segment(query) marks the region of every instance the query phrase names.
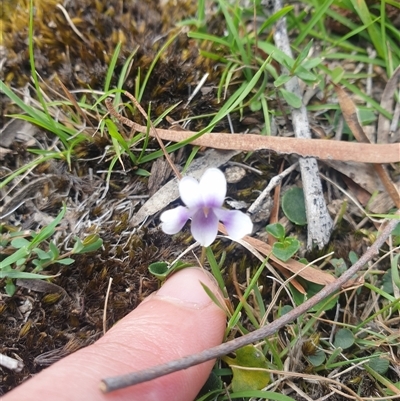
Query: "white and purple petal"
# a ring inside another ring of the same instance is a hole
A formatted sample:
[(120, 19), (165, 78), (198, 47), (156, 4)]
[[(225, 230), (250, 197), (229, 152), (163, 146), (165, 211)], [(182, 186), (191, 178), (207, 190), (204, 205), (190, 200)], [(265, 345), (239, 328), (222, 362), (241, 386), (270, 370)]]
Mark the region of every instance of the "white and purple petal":
[(218, 219), (212, 209), (208, 210), (206, 215), (203, 209), (199, 209), (192, 217), (191, 232), (195, 240), (199, 242), (201, 246), (206, 247), (210, 245), (215, 239), (217, 235), (218, 231)]
[(237, 240), (242, 238), (246, 235), (251, 234), (253, 228), (253, 224), (249, 216), (242, 212), (233, 210), (227, 210), (221, 208), (217, 209), (213, 209), (217, 217), (224, 225), (229, 235), (232, 239)]
[(162, 223), (161, 227), (164, 232), (171, 235), (179, 232), (183, 227), (187, 221), (191, 216), (190, 211), (186, 208), (182, 206), (177, 206), (179, 207), (164, 212), (161, 214), (160, 219)]
[(193, 208), (197, 208), (202, 206), (202, 198), (201, 189), (198, 181), (192, 177), (184, 176), (179, 182), (179, 190), (180, 196), (185, 205), (190, 209)]
[(200, 192), (203, 200), (203, 205), (209, 208), (220, 208), (223, 204), (226, 194), (227, 189), (227, 185), (225, 177), (221, 170), (215, 168), (207, 169), (201, 178), (199, 184), (200, 188)]

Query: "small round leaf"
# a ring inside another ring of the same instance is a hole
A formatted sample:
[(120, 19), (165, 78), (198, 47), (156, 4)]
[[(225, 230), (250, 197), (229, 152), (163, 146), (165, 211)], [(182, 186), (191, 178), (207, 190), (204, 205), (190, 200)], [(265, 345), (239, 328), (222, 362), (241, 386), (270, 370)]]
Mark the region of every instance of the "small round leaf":
[(342, 349), (346, 349), (351, 347), (354, 343), (355, 341), (353, 333), (348, 329), (347, 328), (343, 328), (339, 330), (338, 330), (335, 336), (334, 343), (335, 348), (341, 347)]
[(321, 366), (325, 361), (325, 354), (323, 350), (321, 349), (317, 349), (313, 355), (311, 355), (307, 356), (308, 361), (315, 367)]
[(369, 367), (379, 374), (382, 375), (386, 374), (386, 373), (389, 368), (390, 363), (388, 359), (380, 357), (376, 357), (371, 359), (370, 358), (369, 364), (368, 362)]
[(151, 264), (150, 264), (148, 268), (149, 272), (159, 279), (160, 280), (165, 280), (169, 273), (170, 273), (169, 266), (166, 262), (156, 262)]
[(307, 224), (307, 220), (303, 189), (302, 188), (294, 187), (285, 192), (282, 198), (282, 209), (288, 219), (292, 222), (298, 225), (302, 226)]

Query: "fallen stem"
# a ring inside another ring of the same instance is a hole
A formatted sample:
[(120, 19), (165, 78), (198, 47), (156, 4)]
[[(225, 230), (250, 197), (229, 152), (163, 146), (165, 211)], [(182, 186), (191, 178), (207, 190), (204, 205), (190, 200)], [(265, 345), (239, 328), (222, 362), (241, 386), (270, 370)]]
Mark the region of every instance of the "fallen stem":
[[(148, 369), (119, 376), (103, 379), (100, 384), (101, 392), (106, 393), (121, 389), (157, 378), (226, 355), (242, 347), (262, 340), (266, 337), (270, 336), (275, 333), (287, 324), (290, 323), (313, 307), (318, 303), (339, 290), (368, 262), (378, 253), (380, 248), (385, 242), (399, 222), (399, 218), (395, 218), (389, 221), (377, 239), (359, 260), (353, 265), (340, 277), (331, 284), (328, 285), (310, 299), (278, 319), (259, 329), (253, 332), (215, 347), (203, 351), (197, 354), (191, 355)], [(399, 209), (396, 213), (396, 217), (400, 217)]]
[[(149, 132), (150, 136), (156, 137), (155, 132), (161, 140), (177, 142), (190, 141), (191, 145), (210, 147), (215, 149), (228, 150), (254, 151), (267, 149), (282, 154), (296, 154), (303, 157), (314, 157), (318, 159), (327, 160), (349, 161), (367, 163), (393, 163), (400, 162), (400, 144), (373, 144), (315, 139), (301, 139), (286, 137), (279, 137), (250, 134), (207, 133), (195, 139), (191, 140), (192, 137), (198, 136), (198, 132), (155, 128)], [(106, 104), (110, 113), (126, 126), (131, 127), (135, 132), (148, 133), (148, 128), (120, 115), (113, 107), (110, 101), (106, 99)]]

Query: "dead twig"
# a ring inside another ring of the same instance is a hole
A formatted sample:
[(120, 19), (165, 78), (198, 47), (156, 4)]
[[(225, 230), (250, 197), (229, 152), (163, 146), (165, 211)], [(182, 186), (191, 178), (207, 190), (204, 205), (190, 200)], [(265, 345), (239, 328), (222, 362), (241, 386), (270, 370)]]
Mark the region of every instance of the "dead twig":
[(294, 163), (289, 167), (286, 170), (282, 171), (277, 175), (272, 178), (269, 182), (267, 186), (248, 209), (248, 213), (253, 214), (262, 208), (262, 206), (264, 199), (270, 196), (270, 192), (279, 185), (280, 185), (283, 179), (298, 167), (298, 163)]
[(99, 386), (102, 392), (107, 393), (147, 381), (209, 361), (228, 354), (244, 346), (260, 341), (273, 334), (305, 313), (319, 302), (330, 296), (340, 289), (367, 263), (378, 253), (380, 248), (385, 242), (399, 222), (400, 215), (400, 211), (398, 210), (393, 220), (389, 221), (375, 242), (356, 263), (352, 266), (340, 277), (332, 283), (323, 288), (321, 291), (298, 307), (276, 320), (261, 328), (241, 337), (204, 351), (197, 354), (184, 357), (178, 360), (172, 361), (149, 369), (120, 376), (103, 379)]
[[(365, 163), (393, 163), (400, 162), (400, 144), (371, 144), (351, 142), (345, 142), (330, 140), (308, 139), (301, 139), (285, 137), (264, 136), (252, 134), (207, 133), (199, 137), (198, 132), (166, 129), (157, 128), (149, 132), (150, 136), (155, 137), (155, 132), (161, 140), (177, 142), (190, 142), (190, 144), (224, 150), (238, 150), (245, 151), (270, 150), (280, 154), (296, 154), (303, 157), (325, 160), (351, 161)], [(148, 133), (148, 128), (134, 122), (127, 118), (120, 115), (114, 108), (110, 100), (106, 100), (106, 104), (109, 112), (125, 125), (132, 128), (135, 132)]]
[[(323, 193), (317, 162), (315, 158), (300, 158), (299, 162), (303, 185), (307, 219), (307, 248), (310, 250), (315, 243), (320, 249), (329, 242), (330, 236), (333, 226), (333, 222), (328, 212)], [(303, 139), (310, 139), (311, 135), (306, 108), (302, 101), (300, 108), (291, 108), (292, 122), (296, 138)], [(274, 32), (274, 39), (276, 47), (293, 59), (286, 27), (286, 18), (284, 17), (277, 21)], [(302, 97), (297, 76), (293, 76), (285, 85), (285, 89), (294, 94), (301, 99)], [(281, 0), (275, 0), (274, 5), (274, 13), (279, 12), (282, 7)], [(281, 66), (282, 72), (288, 74), (289, 72), (286, 67)]]

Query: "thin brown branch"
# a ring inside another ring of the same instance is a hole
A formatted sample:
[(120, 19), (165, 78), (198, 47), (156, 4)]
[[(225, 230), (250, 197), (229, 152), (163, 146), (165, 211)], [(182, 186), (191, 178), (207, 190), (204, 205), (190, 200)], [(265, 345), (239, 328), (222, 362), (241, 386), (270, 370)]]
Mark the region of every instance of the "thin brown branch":
[[(169, 130), (156, 128), (154, 133), (151, 129), (150, 135), (156, 138), (155, 131), (160, 139), (175, 142), (190, 141), (190, 145), (195, 145), (225, 150), (233, 150), (250, 151), (263, 150), (267, 149), (282, 154), (296, 154), (303, 157), (314, 157), (318, 159), (327, 160), (352, 161), (366, 163), (393, 163), (400, 162), (400, 144), (368, 144), (362, 143), (333, 141), (314, 139), (302, 139), (283, 137), (264, 136), (253, 134), (237, 134), (215, 133), (207, 133), (196, 139), (190, 140), (193, 137), (198, 135), (198, 132), (177, 130)], [(122, 123), (130, 127), (137, 132), (148, 133), (148, 128), (132, 121), (116, 112), (111, 103), (111, 100), (107, 99), (106, 104), (109, 112)]]

